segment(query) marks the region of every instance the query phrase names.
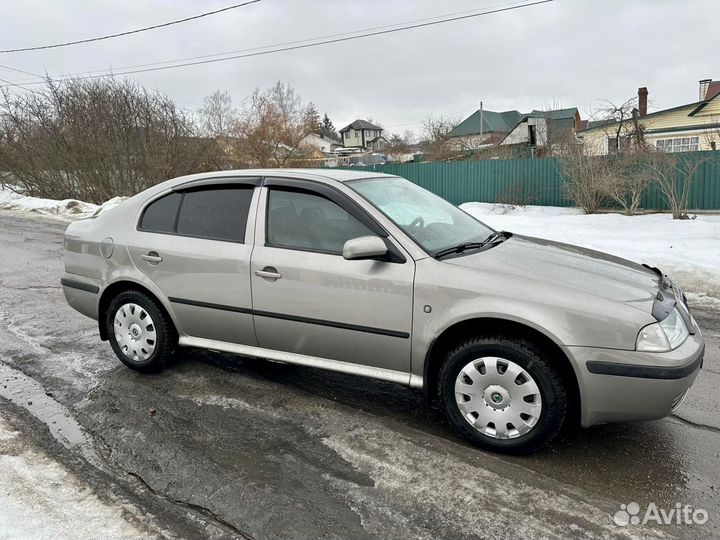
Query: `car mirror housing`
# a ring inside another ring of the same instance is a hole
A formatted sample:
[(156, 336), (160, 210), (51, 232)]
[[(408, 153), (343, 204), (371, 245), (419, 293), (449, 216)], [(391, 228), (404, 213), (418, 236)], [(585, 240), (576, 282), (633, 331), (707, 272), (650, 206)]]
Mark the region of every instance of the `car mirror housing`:
[(387, 255), (388, 249), (383, 239), (378, 236), (363, 236), (348, 240), (344, 245), (343, 250), (343, 257), (348, 260), (353, 260), (374, 259), (383, 257)]

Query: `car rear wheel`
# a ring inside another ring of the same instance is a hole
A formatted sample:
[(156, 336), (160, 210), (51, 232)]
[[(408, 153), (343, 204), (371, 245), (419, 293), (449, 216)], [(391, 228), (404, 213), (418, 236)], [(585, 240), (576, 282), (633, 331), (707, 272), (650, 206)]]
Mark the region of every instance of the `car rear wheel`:
[(439, 384), (440, 397), (447, 417), (459, 433), (478, 446), (496, 451), (518, 454), (531, 453), (548, 444), (559, 432), (567, 411), (567, 395), (562, 379), (545, 354), (532, 343), (523, 339), (498, 336), (486, 336), (468, 339), (448, 353), (440, 373)]
[(152, 372), (161, 370), (172, 353), (177, 342), (176, 332), (170, 319), (148, 295), (138, 291), (127, 291), (120, 294), (111, 301), (106, 318), (106, 328), (112, 348), (118, 358), (129, 368), (142, 372)]

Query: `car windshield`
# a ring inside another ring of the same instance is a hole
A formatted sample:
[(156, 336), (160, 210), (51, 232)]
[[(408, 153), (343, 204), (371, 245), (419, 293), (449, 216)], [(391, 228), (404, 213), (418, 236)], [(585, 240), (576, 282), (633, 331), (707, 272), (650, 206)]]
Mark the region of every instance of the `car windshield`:
[(349, 181), (349, 186), (381, 211), (419, 244), (425, 251), (434, 256), (441, 251), (468, 243), (481, 242), (489, 237), (494, 231), (454, 205), (403, 178), (397, 177), (385, 177)]

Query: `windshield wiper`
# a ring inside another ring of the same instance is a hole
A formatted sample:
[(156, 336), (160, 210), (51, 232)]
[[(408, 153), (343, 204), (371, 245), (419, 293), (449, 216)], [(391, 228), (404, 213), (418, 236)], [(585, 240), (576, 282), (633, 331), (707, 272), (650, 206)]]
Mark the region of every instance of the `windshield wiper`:
[(510, 233), (503, 231), (496, 231), (481, 242), (467, 242), (451, 247), (439, 251), (433, 256), (437, 259), (440, 259), (448, 255), (462, 253), (468, 250), (476, 249), (480, 249), (490, 245), (498, 244), (510, 237)]

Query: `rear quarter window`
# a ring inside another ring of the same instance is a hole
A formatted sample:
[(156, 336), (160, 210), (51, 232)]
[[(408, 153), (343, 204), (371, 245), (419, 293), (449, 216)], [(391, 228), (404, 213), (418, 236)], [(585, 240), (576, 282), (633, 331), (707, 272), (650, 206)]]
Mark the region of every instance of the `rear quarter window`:
[(170, 233), (174, 231), (176, 217), (182, 196), (178, 193), (172, 193), (150, 203), (145, 210), (141, 219), (140, 228), (142, 230), (151, 232)]

